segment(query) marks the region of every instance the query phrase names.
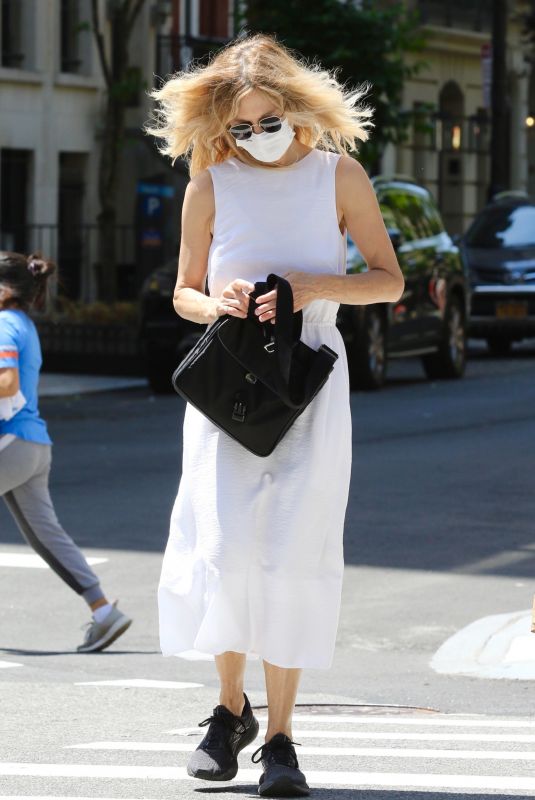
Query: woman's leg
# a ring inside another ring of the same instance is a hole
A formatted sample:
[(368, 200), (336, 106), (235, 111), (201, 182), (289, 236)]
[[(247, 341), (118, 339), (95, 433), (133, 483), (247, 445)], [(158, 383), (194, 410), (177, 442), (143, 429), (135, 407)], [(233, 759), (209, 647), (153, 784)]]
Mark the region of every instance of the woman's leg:
[(278, 667), (264, 661), (264, 667), (268, 706), (268, 725), (265, 740), (267, 742), (278, 733), (282, 733), (292, 739), (292, 718), (302, 669), (291, 669)]
[(51, 447), (17, 439), (0, 452), (0, 493), (26, 541), (73, 590), (84, 598), (92, 610), (107, 604), (98, 579), (77, 546), (60, 525), (51, 500), (48, 487), (51, 459)]
[(215, 656), (216, 667), (219, 675), (220, 683), (220, 704), (224, 706), (237, 716), (241, 716), (244, 706), (244, 677), (246, 662), (246, 658), (244, 654), (229, 651), (220, 655)]

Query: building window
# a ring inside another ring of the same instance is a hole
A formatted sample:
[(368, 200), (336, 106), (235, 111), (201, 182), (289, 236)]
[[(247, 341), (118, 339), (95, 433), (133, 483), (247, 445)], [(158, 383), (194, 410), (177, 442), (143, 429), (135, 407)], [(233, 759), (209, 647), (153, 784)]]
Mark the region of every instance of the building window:
[(81, 284), (81, 269), (84, 258), (84, 225), (85, 192), (87, 177), (87, 155), (82, 153), (59, 153), (58, 219), (58, 259), (61, 271), (61, 293), (66, 296), (75, 299), (80, 296)]
[(26, 252), (28, 241), (28, 232), (29, 184), (32, 155), (32, 150), (2, 149), (0, 153), (0, 248), (20, 252)]
[(26, 56), (24, 44), (23, 29), (23, 13), (24, 9), (22, 0), (2, 0), (1, 9), (1, 26), (2, 32), (1, 39), (2, 55), (1, 62), (3, 67), (14, 68), (24, 68), (26, 65)]
[(61, 71), (66, 72), (75, 73), (79, 72), (82, 62), (80, 57), (79, 38), (80, 34), (79, 27), (79, 9), (77, 0), (61, 0), (60, 13), (61, 49)]
[(89, 28), (90, 12), (88, 0), (61, 0), (60, 5), (60, 69), (62, 73), (86, 74), (90, 73), (91, 33)]
[(492, 3), (487, 0), (450, 0), (446, 3), (442, 0), (418, 0), (417, 7), (420, 12), (422, 23), (456, 28), (464, 30), (491, 31), (491, 17)]

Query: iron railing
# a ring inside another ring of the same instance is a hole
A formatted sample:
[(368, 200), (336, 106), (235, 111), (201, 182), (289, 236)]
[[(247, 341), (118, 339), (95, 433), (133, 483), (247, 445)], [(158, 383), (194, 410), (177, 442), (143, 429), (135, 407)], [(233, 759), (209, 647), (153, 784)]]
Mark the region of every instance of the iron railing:
[[(0, 249), (26, 253), (39, 251), (46, 257), (56, 262), (58, 266), (58, 289), (60, 293), (72, 299), (90, 301), (97, 299), (100, 295), (101, 281), (98, 260), (99, 230), (97, 224), (84, 224), (62, 228), (56, 224), (22, 224), (0, 229)], [(114, 226), (118, 299), (124, 300), (136, 298), (140, 286), (140, 278), (138, 266), (136, 228), (132, 225), (118, 225)]]

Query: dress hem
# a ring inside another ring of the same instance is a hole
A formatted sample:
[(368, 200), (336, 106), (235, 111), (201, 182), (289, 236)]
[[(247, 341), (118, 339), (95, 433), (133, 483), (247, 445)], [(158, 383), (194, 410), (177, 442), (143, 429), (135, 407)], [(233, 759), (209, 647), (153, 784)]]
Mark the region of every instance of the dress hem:
[[(248, 661), (256, 661), (260, 660), (265, 661), (273, 666), (285, 669), (318, 669), (327, 670), (331, 668), (333, 663), (334, 657), (329, 662), (315, 663), (300, 664), (294, 663), (277, 663), (278, 659), (269, 658), (253, 651), (245, 651), (233, 650), (231, 651), (244, 655)], [(193, 649), (190, 649), (177, 652), (165, 652), (161, 649), (161, 653), (164, 658), (178, 657), (190, 661), (198, 661), (213, 660), (216, 655), (221, 655), (224, 653), (208, 653), (204, 651), (197, 651)]]

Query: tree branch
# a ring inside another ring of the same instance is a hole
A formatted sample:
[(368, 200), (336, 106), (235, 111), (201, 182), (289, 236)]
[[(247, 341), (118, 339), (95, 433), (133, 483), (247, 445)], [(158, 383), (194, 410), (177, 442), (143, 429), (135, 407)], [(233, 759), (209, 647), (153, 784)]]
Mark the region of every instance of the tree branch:
[[(136, 20), (146, 0), (135, 0), (134, 5), (127, 19), (126, 25), (127, 29), (127, 35), (129, 35)], [(128, 0), (128, 5), (130, 5), (130, 0)]]
[(100, 61), (106, 84), (109, 90), (112, 83), (109, 65), (106, 58), (104, 38), (100, 24), (99, 5), (98, 7), (99, 0), (91, 0), (91, 8), (92, 24), (94, 35), (96, 42)]

